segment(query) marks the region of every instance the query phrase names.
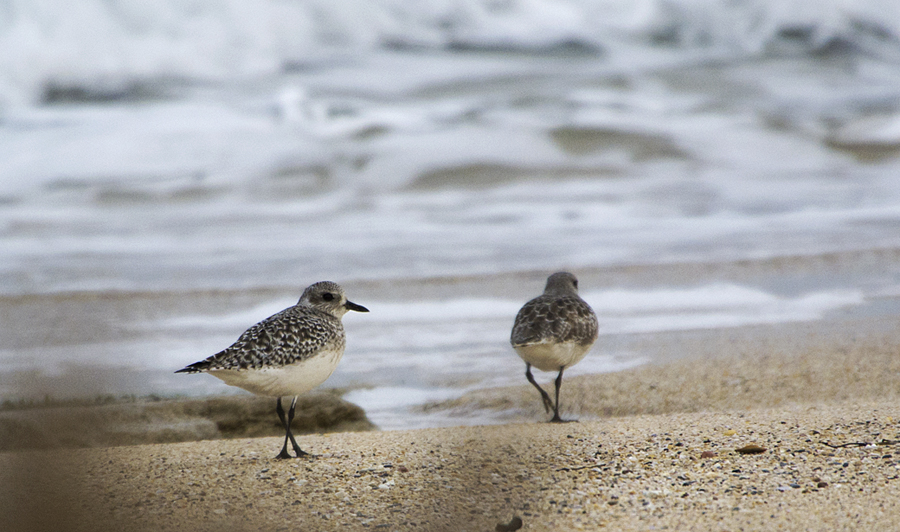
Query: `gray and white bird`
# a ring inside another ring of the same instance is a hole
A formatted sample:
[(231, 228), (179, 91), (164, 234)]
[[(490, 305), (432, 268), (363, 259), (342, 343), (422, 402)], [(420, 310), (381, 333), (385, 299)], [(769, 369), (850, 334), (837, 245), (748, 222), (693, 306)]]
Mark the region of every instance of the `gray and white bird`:
[[(277, 458), (284, 459), (291, 457), (286, 448), (289, 440), (297, 457), (308, 455), (298, 445), (291, 431), (291, 426), (298, 396), (320, 385), (332, 374), (343, 355), (346, 341), (341, 319), (347, 311), (368, 312), (366, 308), (348, 300), (343, 289), (335, 282), (323, 281), (311, 285), (305, 289), (298, 303), (256, 324), (243, 333), (236, 342), (226, 349), (203, 360), (189, 365), (175, 373), (193, 373), (206, 372), (233, 386), (239, 387), (258, 395), (277, 397), (276, 411), (285, 430), (285, 442)], [(293, 396), (287, 417), (282, 406), (283, 396)]]
[[(582, 360), (598, 337), (598, 320), (593, 310), (578, 294), (578, 281), (573, 274), (566, 272), (556, 272), (549, 277), (543, 294), (527, 302), (518, 312), (512, 329), (511, 340), (512, 347), (526, 363), (526, 379), (539, 390), (546, 412), (553, 410), (554, 414), (550, 422), (564, 422), (559, 413), (559, 396), (564, 370)], [(555, 403), (535, 380), (531, 372), (531, 365), (543, 371), (559, 371), (555, 383)]]

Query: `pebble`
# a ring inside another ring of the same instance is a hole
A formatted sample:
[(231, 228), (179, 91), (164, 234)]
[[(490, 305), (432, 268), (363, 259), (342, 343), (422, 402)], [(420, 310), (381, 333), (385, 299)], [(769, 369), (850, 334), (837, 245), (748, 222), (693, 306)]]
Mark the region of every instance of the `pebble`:
[(736, 452), (740, 454), (760, 454), (766, 452), (766, 448), (753, 444), (751, 444), (735, 449)]

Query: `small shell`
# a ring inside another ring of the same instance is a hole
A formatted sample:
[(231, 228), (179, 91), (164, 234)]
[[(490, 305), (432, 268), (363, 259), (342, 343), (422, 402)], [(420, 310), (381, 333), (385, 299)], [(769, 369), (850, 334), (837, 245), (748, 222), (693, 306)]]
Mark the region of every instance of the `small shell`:
[(736, 449), (735, 451), (740, 454), (760, 454), (765, 452), (766, 448), (754, 444), (750, 444), (743, 447)]

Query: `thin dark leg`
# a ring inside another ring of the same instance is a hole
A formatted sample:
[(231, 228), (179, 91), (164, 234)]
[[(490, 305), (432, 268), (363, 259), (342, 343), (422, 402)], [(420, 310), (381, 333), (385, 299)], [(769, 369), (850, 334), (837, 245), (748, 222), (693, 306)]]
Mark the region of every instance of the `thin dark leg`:
[(538, 384), (535, 380), (531, 372), (531, 364), (526, 362), (526, 377), (531, 384), (537, 388), (540, 393), (542, 397), (543, 404), (546, 412), (550, 412), (551, 409), (554, 408), (551, 400), (549, 396)]
[(559, 397), (562, 381), (564, 367), (560, 367), (559, 373), (555, 382), (555, 391), (556, 403), (554, 407), (554, 415), (550, 422), (561, 423), (565, 423), (577, 421), (578, 420), (566, 420), (562, 419), (559, 415)]
[[(274, 458), (279, 459), (287, 459), (292, 458), (287, 449), (288, 438), (294, 439), (290, 431), (290, 426), (285, 416), (285, 413), (282, 404), (281, 397), (277, 397), (276, 411), (286, 432), (284, 444), (279, 454)], [(293, 407), (291, 410), (291, 414), (293, 414)]]
[(555, 381), (555, 394), (554, 417), (549, 421), (554, 422), (561, 422), (565, 421), (559, 416), (559, 397), (564, 367), (560, 367), (558, 375)]
[[(287, 430), (287, 435), (289, 438), (295, 453), (298, 457), (309, 456), (309, 454), (301, 449), (294, 438), (291, 429), (291, 424), (294, 417), (296, 404), (298, 397), (294, 396), (292, 400), (288, 415)], [(287, 440), (286, 439), (285, 445), (286, 447)]]

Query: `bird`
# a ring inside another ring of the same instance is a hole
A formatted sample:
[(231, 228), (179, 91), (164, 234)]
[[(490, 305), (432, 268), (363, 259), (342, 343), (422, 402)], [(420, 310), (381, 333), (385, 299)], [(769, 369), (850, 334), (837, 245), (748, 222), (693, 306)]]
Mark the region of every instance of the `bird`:
[[(598, 337), (598, 320), (593, 310), (578, 294), (578, 280), (571, 272), (556, 272), (548, 277), (543, 294), (527, 302), (517, 313), (511, 333), (510, 341), (513, 348), (526, 364), (526, 378), (540, 393), (546, 413), (553, 409), (553, 416), (550, 422), (564, 422), (559, 413), (559, 396), (564, 370), (582, 360)], [(541, 371), (559, 371), (555, 383), (555, 403), (549, 395), (535, 380), (531, 370), (532, 365)]]
[[(344, 352), (346, 340), (341, 318), (349, 311), (369, 312), (368, 308), (349, 301), (342, 287), (332, 281), (321, 281), (311, 285), (304, 290), (297, 304), (273, 315), (250, 327), (229, 347), (201, 361), (189, 365), (174, 373), (208, 373), (231, 385), (261, 396), (277, 397), (276, 412), (285, 430), (285, 442), (276, 459), (292, 458), (287, 449), (289, 440), (297, 457), (310, 456), (297, 443), (290, 429), (298, 396), (320, 385), (333, 373)], [(282, 402), (284, 396), (291, 396), (292, 400), (286, 417)]]

